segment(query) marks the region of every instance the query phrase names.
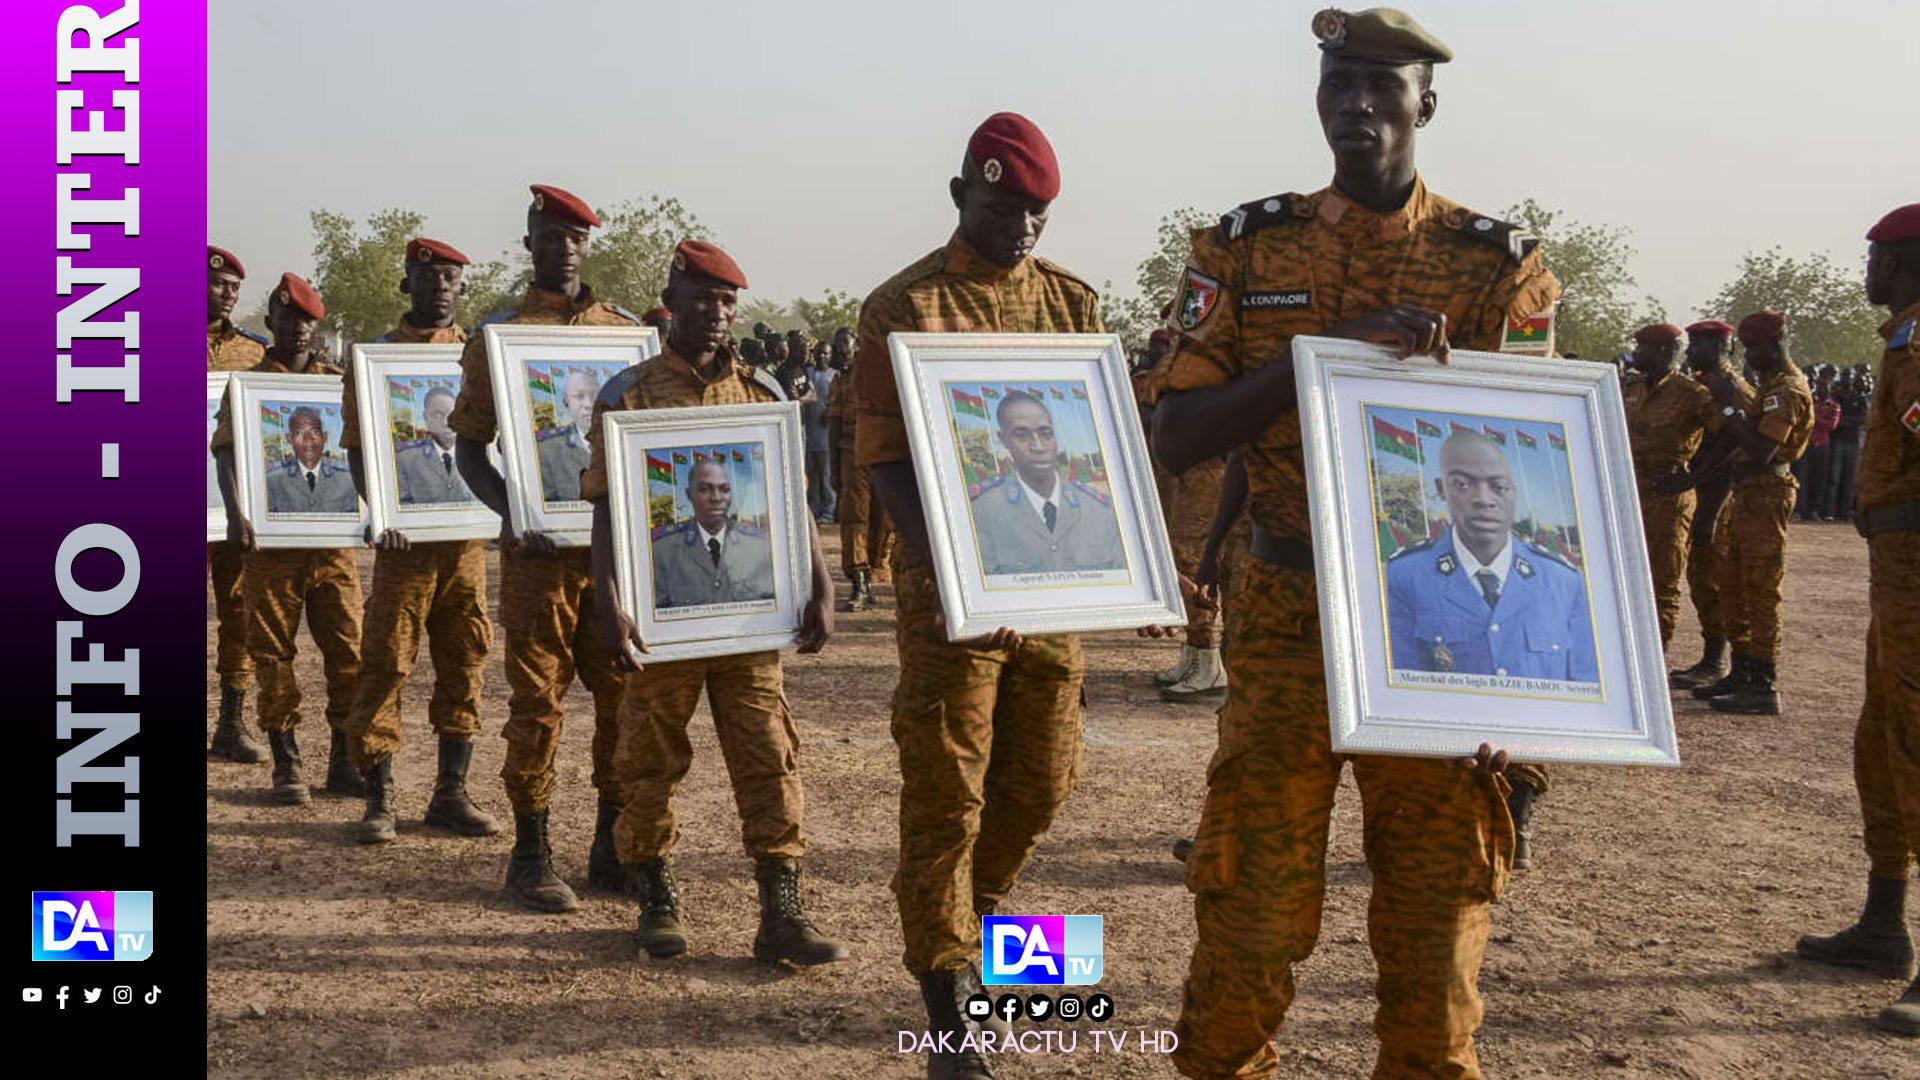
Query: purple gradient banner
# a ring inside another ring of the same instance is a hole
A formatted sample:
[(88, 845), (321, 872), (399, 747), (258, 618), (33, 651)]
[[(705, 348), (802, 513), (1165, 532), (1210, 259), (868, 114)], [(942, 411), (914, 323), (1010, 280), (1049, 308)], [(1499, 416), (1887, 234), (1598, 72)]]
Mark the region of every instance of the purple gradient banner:
[[(3, 636), (10, 718), (4, 834), (12, 895), (151, 891), (150, 957), (131, 964), (34, 963), (26, 940), (6, 949), (12, 986), (1, 988), (15, 1021), (94, 1037), (72, 1045), (93, 1068), (115, 1064), (190, 1065), (205, 1058), (206, 968), (204, 610), (204, 383), (191, 355), (199, 337), (206, 214), (206, 10), (173, 0), (96, 0), (96, 6), (22, 0), (9, 5), (0, 84), (6, 107), (4, 199), (22, 226), (2, 265), (13, 409), (0, 429), (0, 453), (13, 494), (7, 503)], [(61, 934), (31, 945), (58, 950), (89, 940), (89, 910), (61, 911)], [(125, 927), (102, 926), (108, 950), (126, 956)]]

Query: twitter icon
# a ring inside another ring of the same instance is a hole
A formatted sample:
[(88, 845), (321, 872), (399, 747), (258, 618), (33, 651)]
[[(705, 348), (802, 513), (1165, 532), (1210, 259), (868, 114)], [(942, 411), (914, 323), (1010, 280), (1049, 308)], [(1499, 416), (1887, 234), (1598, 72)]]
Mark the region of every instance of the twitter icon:
[(83, 996), (85, 1003), (90, 1004), (97, 1003), (101, 995), (102, 991), (98, 988), (91, 988), (83, 991)]

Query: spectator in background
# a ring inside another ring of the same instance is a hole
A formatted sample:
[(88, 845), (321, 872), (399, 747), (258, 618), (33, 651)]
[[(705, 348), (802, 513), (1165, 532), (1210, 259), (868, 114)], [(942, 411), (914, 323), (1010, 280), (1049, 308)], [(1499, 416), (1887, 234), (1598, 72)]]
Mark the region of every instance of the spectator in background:
[(1865, 421), (1871, 401), (1870, 377), (1860, 366), (1841, 373), (1833, 395), (1840, 408), (1839, 419), (1829, 438), (1829, 471), (1823, 515), (1836, 520), (1849, 521), (1853, 519), (1857, 476)]
[(739, 353), (743, 362), (755, 368), (765, 369), (766, 365), (764, 342), (756, 337), (748, 337), (739, 342)]
[(799, 382), (810, 383), (810, 392), (794, 400), (800, 400), (808, 503), (809, 509), (819, 524), (833, 523), (836, 505), (831, 466), (832, 445), (827, 420), (827, 402), (832, 385), (837, 373), (827, 365), (827, 352), (823, 346), (813, 351), (813, 366), (806, 368)]
[(1823, 514), (1821, 508), (1825, 504), (1830, 462), (1830, 437), (1840, 418), (1840, 407), (1833, 394), (1835, 370), (1831, 365), (1818, 365), (1810, 381), (1814, 404), (1813, 424), (1806, 454), (1797, 464), (1801, 483), (1797, 509), (1801, 520), (1832, 520), (1830, 512)]

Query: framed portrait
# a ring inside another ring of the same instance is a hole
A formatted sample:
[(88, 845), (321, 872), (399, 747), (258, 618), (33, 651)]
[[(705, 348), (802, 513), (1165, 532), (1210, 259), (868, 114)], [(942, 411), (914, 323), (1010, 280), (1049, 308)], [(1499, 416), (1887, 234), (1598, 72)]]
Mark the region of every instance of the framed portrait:
[(1425, 358), (1397, 361), (1383, 348), (1351, 341), (1300, 336), (1293, 347), (1315, 548), (1334, 750), (1444, 756), (1469, 755), (1484, 741), (1520, 760), (1678, 765), (1678, 754), (1619, 385), (1610, 365), (1454, 350), (1445, 367)]
[(622, 370), (659, 353), (658, 331), (650, 327), (590, 327), (495, 324), (482, 327), (494, 391), (512, 528), (516, 534), (540, 530), (564, 547), (590, 544), (591, 506), (580, 497), (579, 479), (591, 456), (587, 439), (595, 399), (602, 384)]
[[(208, 543), (224, 542), (227, 537), (225, 506), (218, 484), (216, 466), (212, 454), (207, 453), (207, 505)], [(217, 423), (218, 410), (227, 393), (230, 372), (208, 373), (207, 383), (206, 445), (210, 445)]]
[(891, 334), (889, 343), (950, 641), (971, 638), (1004, 626), (1025, 633), (1055, 633), (1185, 624), (1177, 576), (1119, 340), (1111, 335), (1071, 334)]
[(460, 345), (377, 343), (351, 347), (372, 533), (376, 536), (393, 527), (417, 541), (484, 539), (499, 535), (500, 519), (473, 495), (453, 460), (455, 437), (447, 422), (461, 386)]
[(637, 623), (650, 652), (642, 662), (722, 655), (776, 649), (794, 643), (811, 590), (812, 576), (799, 406), (791, 402), (748, 405), (611, 412), (603, 417), (616, 565), (616, 587), (622, 606)]
[(362, 547), (366, 520), (339, 437), (343, 427), (341, 385), (337, 379), (294, 374), (242, 372), (231, 374), (228, 399), (235, 435), (236, 497), (254, 527), (257, 543), (264, 548)]

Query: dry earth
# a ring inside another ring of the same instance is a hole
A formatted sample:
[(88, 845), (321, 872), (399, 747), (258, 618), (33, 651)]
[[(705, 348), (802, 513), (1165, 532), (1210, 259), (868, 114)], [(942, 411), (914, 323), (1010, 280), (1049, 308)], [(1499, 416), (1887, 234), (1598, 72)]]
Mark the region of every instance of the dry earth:
[[(678, 801), (685, 833), (677, 858), (694, 940), (691, 957), (663, 964), (636, 957), (629, 903), (583, 890), (595, 797), (587, 779), (591, 702), (579, 687), (569, 697), (553, 823), (557, 861), (584, 901), (570, 916), (521, 914), (499, 893), (510, 838), (448, 839), (417, 824), (431, 784), (434, 749), (423, 719), (431, 669), (424, 651), (405, 700), (408, 741), (398, 761), (401, 841), (369, 850), (348, 837), (360, 804), (326, 797), (294, 810), (266, 803), (266, 767), (208, 764), (210, 1074), (235, 1078), (620, 1077), (889, 1080), (921, 1076), (920, 1060), (897, 1053), (897, 1031), (920, 1026), (919, 994), (899, 963), (901, 944), (890, 895), (898, 779), (886, 709), (896, 670), (889, 611), (845, 616), (826, 655), (788, 658), (789, 691), (802, 727), (810, 825), (809, 907), (819, 925), (851, 942), (853, 959), (824, 971), (775, 971), (750, 959), (756, 898), (705, 707), (693, 727), (698, 759)], [(1865, 544), (1843, 525), (1795, 525), (1790, 556), (1783, 717), (1729, 718), (1682, 698), (1676, 706), (1685, 766), (1681, 770), (1565, 768), (1536, 816), (1538, 860), (1494, 910), (1494, 935), (1481, 981), (1488, 1012), (1479, 1047), (1490, 1078), (1920, 1078), (1920, 1046), (1879, 1033), (1870, 1020), (1900, 987), (1800, 963), (1789, 952), (1798, 932), (1845, 925), (1862, 897), (1864, 869), (1849, 736), (1861, 702), (1866, 576)], [(1211, 708), (1160, 704), (1145, 673), (1167, 662), (1170, 646), (1109, 634), (1090, 640), (1084, 779), (1007, 906), (1022, 913), (1103, 913), (1107, 977), (1120, 1031), (1171, 1029), (1193, 933), (1191, 903), (1166, 846), (1192, 825), (1214, 736)], [(1322, 945), (1300, 972), (1299, 999), (1281, 1035), (1284, 1077), (1365, 1077), (1372, 1067), (1372, 965), (1363, 930), (1368, 876), (1361, 858), (1357, 795), (1342, 788)], [(1004, 1077), (1173, 1077), (1163, 1057), (1093, 1052), (1083, 1024), (1078, 1053), (1005, 1060)], [(476, 744), (473, 790), (487, 810), (511, 822), (498, 778), (505, 688), (497, 661), (488, 666), (486, 733)], [(310, 697), (307, 778), (316, 784), (324, 767), (325, 731)], [(302, 635), (306, 686), (318, 689), (317, 658)], [(1691, 663), (1697, 635), (1684, 626), (1674, 659)]]

